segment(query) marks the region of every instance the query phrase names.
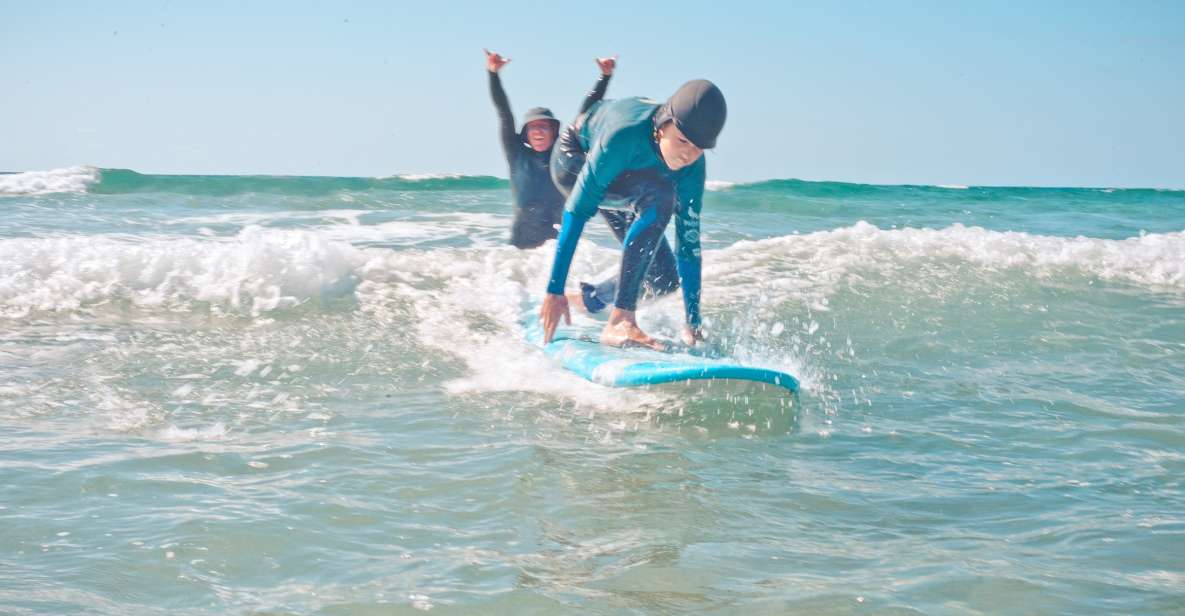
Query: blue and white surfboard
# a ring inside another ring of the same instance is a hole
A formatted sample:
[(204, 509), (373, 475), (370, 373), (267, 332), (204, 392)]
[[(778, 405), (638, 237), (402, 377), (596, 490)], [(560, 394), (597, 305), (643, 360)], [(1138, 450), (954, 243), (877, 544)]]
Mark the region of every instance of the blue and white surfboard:
[(621, 348), (602, 345), (592, 336), (582, 336), (562, 327), (550, 343), (542, 345), (542, 331), (536, 316), (526, 317), (524, 324), (528, 341), (541, 347), (544, 352), (567, 369), (592, 382), (612, 387), (631, 387), (695, 381), (743, 381), (778, 386), (794, 394), (800, 385), (795, 376), (773, 369), (745, 365), (729, 358), (710, 357), (690, 354), (684, 349), (663, 352), (645, 348)]

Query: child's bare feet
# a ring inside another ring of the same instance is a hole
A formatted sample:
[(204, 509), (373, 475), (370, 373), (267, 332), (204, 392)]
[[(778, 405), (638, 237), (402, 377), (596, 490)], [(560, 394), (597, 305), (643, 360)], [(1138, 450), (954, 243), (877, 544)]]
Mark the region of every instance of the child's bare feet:
[(634, 343), (661, 351), (666, 351), (666, 344), (648, 335), (640, 329), (636, 321), (635, 311), (631, 311), (614, 308), (610, 316), (609, 321), (601, 333), (600, 343), (612, 346), (622, 346), (628, 343)]

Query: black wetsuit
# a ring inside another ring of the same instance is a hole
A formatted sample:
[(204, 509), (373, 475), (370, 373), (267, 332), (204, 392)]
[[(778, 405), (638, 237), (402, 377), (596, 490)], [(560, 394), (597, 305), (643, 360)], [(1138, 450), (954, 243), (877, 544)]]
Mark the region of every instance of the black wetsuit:
[[(549, 164), (553, 147), (543, 152), (537, 152), (526, 143), (526, 123), (536, 119), (552, 120), (557, 138), (560, 124), (547, 109), (538, 108), (530, 110), (525, 118), (522, 128), (517, 130), (507, 97), (496, 72), (489, 72), (490, 94), (500, 119), (500, 139), (508, 162), (514, 211), (511, 229), (510, 243), (520, 249), (536, 247), (557, 236), (557, 228), (561, 222), (565, 197), (556, 187), (551, 178)], [(606, 92), (610, 76), (602, 75), (581, 106), (581, 114), (594, 103), (601, 100)]]

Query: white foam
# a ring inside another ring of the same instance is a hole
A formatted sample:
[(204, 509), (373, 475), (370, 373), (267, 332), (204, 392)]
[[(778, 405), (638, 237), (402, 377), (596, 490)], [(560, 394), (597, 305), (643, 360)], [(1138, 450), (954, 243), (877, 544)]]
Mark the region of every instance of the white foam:
[(76, 166), (67, 168), (0, 175), (0, 196), (13, 196), (36, 195), (67, 192), (85, 193), (88, 188), (99, 181), (100, 173), (98, 168), (87, 166)]
[(249, 227), (231, 239), (148, 239), (135, 242), (111, 237), (17, 238), (0, 240), (0, 316), (21, 317), (33, 311), (62, 312), (122, 301), (139, 307), (172, 310), (194, 308), (196, 303), (208, 304), (213, 311), (257, 315), (268, 311), (292, 307), (309, 300), (348, 293), (356, 282), (352, 272), (368, 260), (361, 250), (343, 242), (333, 242), (314, 232)]
[(93, 410), (94, 418), (109, 429), (122, 432), (132, 432), (142, 430), (160, 421), (166, 414), (159, 403), (144, 399), (127, 390), (104, 383), (97, 377), (90, 377), (86, 393), (87, 403)]
[(172, 425), (167, 426), (157, 434), (160, 439), (167, 442), (201, 442), (224, 439), (227, 435), (228, 431), (223, 423), (219, 422), (205, 428), (182, 428)]
[[(399, 174), (392, 176), (388, 176), (388, 178), (394, 178), (410, 181), (420, 181), (444, 179), (458, 179), (466, 176), (462, 174), (454, 173), (421, 173), (419, 174)], [(386, 178), (379, 178), (382, 179), (388, 179)]]
[[(169, 222), (175, 225), (205, 225), (276, 226), (284, 223), (301, 222), (305, 229), (315, 230), (327, 239), (354, 243), (414, 245), (418, 243), (453, 240), (464, 238), (469, 242), (485, 246), (505, 245), (504, 235), (511, 219), (508, 215), (466, 212), (420, 214), (411, 219), (365, 224), (359, 218), (373, 211), (340, 209), (310, 212), (299, 211), (276, 213), (230, 213), (176, 218)], [(215, 234), (214, 230), (199, 231), (200, 234), (211, 236)]]
[[(446, 392), (461, 396), (493, 392), (530, 392), (563, 398), (578, 408), (601, 411), (632, 411), (656, 399), (646, 392), (607, 390), (560, 368), (527, 343), (520, 323), (524, 312), (544, 287), (555, 245), (551, 242), (541, 250), (521, 251), (510, 247), (435, 249), (430, 251), (368, 252), (372, 259), (358, 271), (361, 281), (355, 294), (362, 309), (373, 313), (378, 320), (396, 320), (415, 328), (417, 341), (442, 353), (462, 358), (468, 367), (464, 375), (446, 382)], [(573, 279), (596, 271), (618, 252), (586, 244), (579, 253), (573, 267)], [(409, 308), (414, 316), (405, 316)]]
[(967, 190), (970, 188), (966, 185), (954, 184), (938, 184), (937, 187), (940, 188), (956, 190)]
[[(258, 315), (316, 300), (354, 294), (356, 284), (437, 286), (433, 293), (451, 303), (444, 319), (466, 312), (492, 314), (507, 328), (518, 321), (520, 305), (542, 287), (550, 265), (552, 244), (536, 251), (518, 251), (507, 247), (441, 248), (423, 251), (358, 248), (351, 241), (399, 238), (414, 240), (454, 236), (457, 226), (475, 229), (501, 224), (501, 219), (482, 214), (475, 220), (442, 219), (423, 223), (397, 221), (370, 226), (336, 225), (334, 229), (266, 229), (252, 226), (229, 238), (196, 237), (184, 238), (69, 237), (0, 239), (0, 316), (19, 318), (34, 311), (68, 312), (120, 301), (147, 309), (182, 310), (208, 307), (215, 312)], [(813, 309), (824, 310), (832, 285), (848, 274), (897, 268), (919, 261), (934, 263), (954, 259), (988, 271), (1007, 269), (1042, 278), (1076, 272), (1101, 279), (1159, 288), (1185, 289), (1185, 232), (1150, 234), (1119, 240), (1078, 237), (1072, 238), (994, 231), (956, 224), (943, 229), (881, 229), (862, 221), (847, 228), (740, 243), (705, 254), (705, 301), (771, 291), (804, 297)], [(576, 256), (570, 280), (597, 280), (597, 272), (618, 262), (620, 252), (586, 243)], [(670, 300), (646, 316), (654, 324), (677, 331), (681, 306)]]
[(370, 212), (370, 210), (342, 209), (328, 209), (309, 212), (305, 211), (290, 211), (279, 213), (232, 213), (182, 217), (177, 217), (170, 220), (170, 224), (186, 224), (197, 225), (226, 224), (248, 226), (259, 226), (284, 221), (325, 221), (339, 224), (343, 222), (349, 225), (360, 225), (359, 217)]
[[(406, 352), (458, 359), (466, 367), (445, 379), (447, 392), (477, 400), (486, 392), (521, 391), (546, 394), (582, 410), (627, 413), (663, 403), (659, 393), (603, 388), (562, 370), (522, 340), (521, 312), (541, 295), (554, 253), (554, 241), (537, 250), (521, 251), (505, 246), (390, 250), (355, 246), (324, 229), (267, 229), (251, 227), (230, 238), (111, 237), (16, 238), (0, 240), (0, 317), (18, 318), (41, 311), (85, 314), (107, 304), (150, 310), (259, 316), (325, 298), (351, 296), (367, 321), (408, 330), (414, 347)], [(837, 339), (832, 350), (811, 313), (826, 310), (837, 288), (854, 277), (882, 274), (896, 281), (934, 271), (951, 273), (959, 284), (974, 284), (985, 273), (1008, 270), (1010, 275), (1060, 279), (1080, 275), (1161, 289), (1185, 289), (1185, 232), (1151, 234), (1120, 240), (1044, 236), (955, 225), (942, 229), (881, 229), (862, 221), (847, 228), (745, 242), (705, 253), (705, 315), (746, 315), (731, 332), (709, 326), (709, 336), (735, 357), (796, 374), (808, 391), (825, 386), (827, 375), (814, 372), (811, 347), (849, 353)], [(102, 411), (112, 427), (129, 430), (160, 429), (168, 415), (164, 408), (98, 385), (89, 388), (88, 404)], [(241, 379), (262, 380), (274, 369), (290, 376), (312, 372), (313, 362), (276, 361), (276, 356), (250, 349), (215, 363)], [(669, 338), (678, 336), (683, 308), (677, 295), (644, 305), (639, 317), (649, 333)], [(585, 242), (576, 255), (569, 281), (598, 279), (597, 273), (620, 262), (620, 251)], [(172, 404), (214, 395), (203, 382), (171, 386)], [(20, 392), (0, 389), (0, 398), (16, 399)], [(264, 388), (257, 394), (260, 402), (278, 392)], [(205, 379), (208, 375), (184, 374), (177, 379)], [(37, 404), (50, 409), (61, 395)]]
[(467, 243), (490, 247), (505, 245), (505, 230), (509, 225), (509, 216), (482, 213), (422, 214), (411, 220), (398, 220), (369, 225), (332, 225), (323, 228), (323, 232), (332, 239), (352, 242), (385, 243), (412, 245), (421, 243), (463, 239)]
[(720, 191), (732, 188), (736, 185), (736, 182), (717, 180), (707, 180), (705, 183), (705, 189), (711, 191)]
[(835, 280), (853, 271), (891, 269), (910, 262), (955, 259), (989, 271), (1008, 269), (1043, 278), (1076, 272), (1108, 281), (1122, 282), (1155, 288), (1185, 289), (1185, 231), (1144, 235), (1118, 240), (1096, 238), (1044, 236), (1018, 232), (1001, 232), (957, 224), (941, 229), (880, 229), (863, 220), (849, 227), (809, 234), (740, 242), (707, 259), (706, 277), (738, 278), (735, 284), (714, 284), (712, 288), (742, 286), (755, 274), (779, 262), (793, 267), (802, 276), (782, 281), (787, 288), (811, 286), (826, 280)]

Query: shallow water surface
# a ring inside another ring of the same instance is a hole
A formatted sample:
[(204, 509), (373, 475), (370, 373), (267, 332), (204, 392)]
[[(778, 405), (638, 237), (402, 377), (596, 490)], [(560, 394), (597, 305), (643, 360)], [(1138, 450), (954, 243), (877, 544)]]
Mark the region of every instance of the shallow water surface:
[[(619, 391), (589, 383), (559, 369), (523, 340), (520, 315), (544, 289), (550, 250), (518, 251), (506, 245), (510, 205), (506, 181), (472, 177), (315, 178), (154, 176), (119, 170), (71, 169), (0, 176), (0, 490), (0, 612), (121, 614), (634, 613), (1183, 613), (1185, 587), (1185, 192), (1143, 190), (882, 186), (786, 181), (713, 185), (705, 200), (704, 310), (713, 350), (798, 375), (804, 385), (788, 416), (766, 404), (728, 415), (735, 403), (676, 388)], [(573, 264), (573, 278), (592, 279), (616, 263), (611, 236), (592, 223)], [(651, 332), (674, 338), (682, 316), (678, 299), (645, 304), (640, 316)]]

